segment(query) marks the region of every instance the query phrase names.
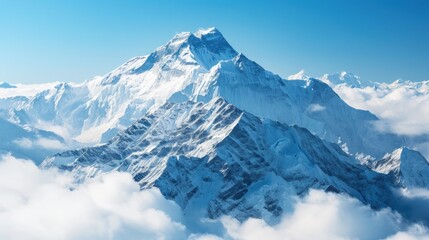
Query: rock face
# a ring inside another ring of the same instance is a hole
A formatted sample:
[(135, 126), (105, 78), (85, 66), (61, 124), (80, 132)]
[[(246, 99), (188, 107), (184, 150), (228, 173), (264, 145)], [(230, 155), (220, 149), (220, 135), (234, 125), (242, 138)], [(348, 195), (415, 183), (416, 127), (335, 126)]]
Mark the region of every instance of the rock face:
[(392, 197), (390, 190), (393, 180), (390, 176), (375, 172), (357, 163), (337, 146), (320, 139), (305, 129), (266, 119), (262, 119), (239, 109), (220, 98), (215, 98), (207, 103), (186, 102), (182, 103), (167, 103), (144, 117), (104, 145), (60, 153), (43, 161), (42, 168), (55, 167), (72, 172), (78, 182), (111, 171), (129, 171), (142, 188), (158, 187), (166, 197), (175, 201), (189, 214), (199, 214), (213, 218), (228, 214), (243, 220), (249, 217), (263, 218), (270, 222), (275, 222), (282, 213), (290, 207), (293, 195), (306, 193), (310, 188), (346, 193), (376, 208), (387, 206)]

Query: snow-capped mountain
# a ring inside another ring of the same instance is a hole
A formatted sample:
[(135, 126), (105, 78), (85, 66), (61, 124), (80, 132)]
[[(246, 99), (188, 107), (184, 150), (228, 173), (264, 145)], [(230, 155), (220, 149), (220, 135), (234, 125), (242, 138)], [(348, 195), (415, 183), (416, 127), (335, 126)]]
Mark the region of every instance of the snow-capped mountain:
[(314, 78), (319, 80), (325, 83), (331, 87), (333, 88), (336, 86), (359, 87), (363, 87), (372, 86), (377, 83), (370, 81), (361, 79), (359, 76), (352, 73), (350, 73), (343, 71), (338, 72), (331, 74), (324, 74), (323, 76), (319, 77), (314, 77), (308, 74), (303, 70), (301, 70), (301, 71), (295, 74), (291, 75), (286, 79), (291, 80), (309, 80), (310, 78)]
[(364, 87), (372, 85), (372, 82), (368, 81), (364, 81), (358, 76), (354, 74), (345, 72), (346, 71), (342, 71), (337, 73), (331, 74), (325, 74), (319, 79), (332, 87), (338, 85), (343, 85), (351, 87)]
[(0, 88), (15, 88), (17, 87), (6, 82), (0, 82)]
[(217, 31), (212, 29), (197, 32), (196, 34), (184, 33), (177, 34), (172, 40), (149, 55), (134, 58), (110, 73), (103, 77), (99, 77), (81, 84), (73, 85), (62, 83), (53, 88), (42, 92), (31, 98), (25, 106), (17, 106), (32, 116), (32, 124), (52, 130), (52, 125), (59, 129), (63, 132), (81, 142), (95, 143), (108, 140), (119, 130), (126, 128), (145, 113), (149, 108), (159, 106), (175, 93), (183, 90), (194, 82), (200, 81), (205, 73), (215, 64), (223, 60), (231, 59), (237, 54)]
[(386, 174), (390, 174), (395, 177), (395, 181), (403, 187), (429, 188), (429, 164), (427, 160), (418, 152), (407, 148), (400, 148), (385, 156), (384, 156), (382, 160), (372, 162), (370, 164), (373, 169), (378, 172)]
[(304, 70), (299, 71), (298, 73), (291, 75), (286, 79), (290, 80), (310, 80), (311, 76), (307, 74)]
[(354, 109), (342, 101), (329, 86), (316, 79), (287, 81), (261, 67), (233, 49), (218, 30), (213, 28), (193, 33), (180, 33), (165, 45), (148, 55), (134, 58), (106, 75), (80, 84), (70, 84), (62, 83), (53, 88), (41, 92), (31, 97), (24, 103), (19, 102), (12, 106), (29, 118), (24, 119), (9, 113), (10, 120), (18, 121), (43, 129), (55, 132), (66, 138), (71, 138), (84, 143), (93, 143), (106, 142), (120, 131), (125, 129), (151, 109), (156, 109), (167, 101), (176, 102), (192, 101), (206, 103), (217, 97), (221, 97), (238, 107), (259, 117), (267, 118), (291, 125), (297, 125), (308, 129), (313, 133), (330, 142), (340, 142), (352, 153), (362, 153), (379, 157), (404, 145), (403, 139), (391, 134), (378, 132), (372, 124), (378, 118), (369, 112)]
[(43, 162), (42, 168), (56, 167), (73, 173), (78, 182), (111, 171), (123, 171), (130, 172), (143, 189), (155, 186), (159, 188), (164, 196), (175, 201), (189, 214), (199, 214), (213, 218), (228, 214), (242, 220), (252, 217), (262, 218), (274, 223), (291, 204), (290, 196), (304, 194), (311, 188), (347, 193), (376, 208), (388, 206), (394, 197), (390, 190), (393, 180), (389, 175), (380, 174), (360, 165), (336, 145), (326, 142), (311, 134), (308, 130), (266, 119), (261, 119), (230, 104), (220, 98), (214, 98), (205, 104), (188, 101), (183, 103), (167, 103), (144, 117), (104, 145), (59, 153)]

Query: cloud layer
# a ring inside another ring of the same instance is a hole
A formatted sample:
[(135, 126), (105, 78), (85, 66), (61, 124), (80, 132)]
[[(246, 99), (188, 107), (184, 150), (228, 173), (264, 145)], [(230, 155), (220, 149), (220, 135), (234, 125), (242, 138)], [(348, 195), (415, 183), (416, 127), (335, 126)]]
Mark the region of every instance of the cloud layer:
[(426, 228), (421, 225), (414, 225), (410, 227), (402, 221), (402, 217), (398, 214), (386, 209), (379, 211), (374, 211), (368, 206), (364, 205), (357, 200), (346, 196), (314, 190), (311, 190), (307, 196), (296, 204), (293, 212), (285, 215), (280, 223), (274, 226), (269, 226), (261, 220), (257, 219), (250, 219), (241, 224), (232, 218), (226, 217), (221, 220), (227, 229), (229, 235), (236, 239), (244, 239), (248, 240), (259, 239), (270, 239), (274, 240), (287, 239), (383, 239), (388, 237), (397, 238), (405, 235), (413, 239), (421, 239), (421, 237), (428, 237)]
[(429, 134), (429, 95), (427, 92), (426, 85), (419, 87), (410, 86), (406, 84), (402, 85), (393, 83), (391, 84), (381, 84), (376, 87), (357, 88), (353, 88), (342, 85), (333, 88), (339, 94), (342, 99), (354, 108), (368, 110), (377, 115), (381, 120), (379, 126), (381, 130), (399, 134), (412, 136), (424, 134)]
[(28, 138), (19, 138), (21, 139), (14, 140), (13, 143), (14, 143), (23, 148), (24, 148), (28, 149), (41, 147), (47, 149), (59, 150), (63, 150), (66, 149), (66, 146), (58, 140), (46, 138), (37, 138), (39, 139), (32, 140)]
[(382, 132), (390, 132), (400, 135), (404, 135), (408, 137), (409, 145), (422, 153), (429, 160), (429, 81), (415, 83), (411, 82), (400, 83), (396, 82), (390, 84), (384, 83), (380, 83), (374, 87), (358, 88), (353, 88), (342, 85), (338, 85), (334, 87), (335, 92), (347, 103), (353, 107), (359, 109), (368, 110), (378, 116), (381, 120), (374, 123), (376, 128)]
[[(233, 239), (233, 240), (272, 239), (378, 239), (386, 238), (395, 239), (428, 239), (427, 229), (420, 224), (406, 224), (400, 215), (387, 209), (375, 211), (356, 200), (346, 196), (314, 190), (302, 199), (297, 198), (293, 211), (285, 214), (279, 224), (270, 226), (260, 219), (250, 219), (242, 223), (227, 215), (215, 222), (221, 228), (213, 228), (213, 223), (208, 223), (206, 231), (201, 225), (202, 219), (188, 219), (174, 202), (165, 199), (157, 188), (140, 191), (138, 184), (126, 173), (110, 173), (86, 183), (76, 186), (69, 175), (52, 170), (41, 170), (30, 161), (16, 159), (8, 155), (0, 158), (0, 239), (154, 239), (181, 239), (204, 240)], [(407, 193), (408, 197), (421, 196), (421, 192)], [(195, 227), (197, 221), (199, 232), (191, 232)]]
[(170, 239), (185, 238), (185, 227), (179, 223), (181, 215), (180, 210), (176, 204), (163, 198), (159, 190), (155, 189), (140, 191), (138, 186), (127, 173), (114, 173), (106, 175), (89, 183), (75, 187), (70, 176), (53, 171), (40, 170), (31, 161), (18, 160), (8, 156), (0, 162), (0, 239), (140, 239), (142, 235), (147, 239)]

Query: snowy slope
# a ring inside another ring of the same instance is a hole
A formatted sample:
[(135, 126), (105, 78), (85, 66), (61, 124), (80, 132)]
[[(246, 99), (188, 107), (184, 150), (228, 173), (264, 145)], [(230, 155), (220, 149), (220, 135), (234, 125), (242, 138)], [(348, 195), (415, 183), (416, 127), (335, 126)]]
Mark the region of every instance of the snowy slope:
[(371, 166), (375, 171), (386, 174), (390, 174), (394, 176), (396, 181), (401, 187), (414, 188), (429, 188), (429, 164), (427, 160), (418, 152), (407, 148), (400, 148), (385, 156), (381, 160), (370, 163)]
[(44, 91), (31, 98), (25, 106), (17, 106), (18, 110), (23, 110), (31, 116), (32, 124), (51, 131), (53, 126), (65, 133), (65, 137), (70, 136), (78, 141), (92, 143), (109, 140), (119, 130), (126, 128), (153, 106), (160, 106), (175, 93), (183, 90), (194, 82), (199, 80), (215, 64), (222, 60), (234, 58), (237, 54), (229, 45), (215, 28), (194, 33), (182, 33), (178, 34), (164, 46), (160, 47), (154, 52), (146, 56), (134, 58), (103, 77), (98, 77), (79, 85), (59, 84), (55, 87)]
[(263, 218), (270, 222), (276, 222), (285, 209), (289, 208), (292, 201), (289, 196), (306, 193), (310, 188), (347, 193), (376, 208), (386, 206), (392, 198), (390, 190), (390, 179), (387, 175), (376, 173), (365, 167), (358, 164), (335, 145), (321, 140), (305, 129), (297, 127), (292, 127), (267, 119), (261, 119), (230, 104), (220, 98), (215, 98), (206, 104), (189, 102), (179, 103), (167, 103), (158, 109), (148, 114), (104, 145), (59, 153), (43, 162), (42, 168), (56, 167), (72, 172), (79, 182), (110, 171), (129, 171), (142, 188), (158, 187), (166, 198), (175, 200), (188, 214), (200, 214), (213, 218), (228, 214), (242, 220), (251, 217)]
[(240, 53), (233, 59), (221, 62), (212, 68), (204, 80), (195, 86), (193, 95), (197, 95), (196, 101), (206, 101), (216, 96), (221, 96), (231, 103), (257, 116), (267, 118), (289, 124), (295, 124), (308, 129), (313, 133), (331, 142), (341, 141), (346, 144), (351, 153), (361, 152), (375, 156), (381, 156), (393, 150), (392, 146), (402, 146), (404, 143), (402, 139), (390, 134), (378, 133), (372, 123), (377, 120), (376, 116), (366, 111), (357, 110), (349, 106), (341, 100), (329, 86), (316, 79), (289, 81), (285, 81), (278, 76), (267, 71)]
[(13, 85), (6, 82), (0, 82), (0, 99), (12, 97), (23, 96), (28, 97), (33, 96), (42, 91), (52, 88), (56, 85), (60, 83), (58, 82), (47, 83), (37, 84), (13, 84)]
[(367, 80), (361, 79), (360, 76), (344, 71), (342, 71), (330, 74), (325, 74), (320, 77), (315, 77), (308, 74), (303, 70), (295, 74), (291, 75), (286, 79), (291, 80), (307, 80), (313, 78), (320, 80), (328, 85), (333, 88), (336, 86), (341, 86), (361, 88), (374, 85), (378, 83)]

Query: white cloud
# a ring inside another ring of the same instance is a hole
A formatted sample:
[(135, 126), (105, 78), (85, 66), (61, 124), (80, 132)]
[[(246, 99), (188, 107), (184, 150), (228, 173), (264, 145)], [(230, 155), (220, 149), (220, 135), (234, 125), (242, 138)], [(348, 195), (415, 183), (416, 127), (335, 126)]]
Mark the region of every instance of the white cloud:
[(312, 104), (308, 106), (307, 111), (314, 112), (318, 112), (323, 111), (327, 108), (326, 107), (319, 104)]
[(399, 85), (394, 83), (392, 84), (382, 84), (375, 88), (370, 87), (362, 88), (352, 88), (345, 86), (336, 86), (334, 89), (344, 101), (353, 107), (370, 111), (379, 117), (381, 121), (378, 124), (381, 130), (404, 135), (413, 135), (429, 134), (429, 95), (425, 86), (415, 88), (407, 85)]
[(31, 161), (18, 160), (6, 155), (0, 163), (0, 239), (156, 239), (185, 239), (185, 228), (180, 222), (181, 215), (179, 207), (172, 202), (165, 199), (157, 189), (140, 191), (138, 186), (127, 173), (112, 173), (88, 183), (75, 187), (70, 176), (53, 171), (40, 170)]
[[(0, 216), (0, 239), (133, 239), (176, 239), (207, 240), (230, 239), (237, 240), (270, 239), (378, 239), (389, 237), (393, 239), (423, 239), (428, 237), (427, 229), (421, 225), (406, 225), (400, 215), (387, 209), (376, 211), (354, 199), (346, 196), (315, 190), (311, 190), (307, 196), (297, 201), (292, 212), (286, 213), (279, 224), (270, 226), (260, 219), (249, 219), (242, 224), (227, 215), (219, 220), (225, 229), (213, 228), (211, 224), (220, 222), (209, 221), (207, 229), (199, 228), (197, 233), (193, 233), (188, 229), (196, 229), (194, 223), (207, 222), (200, 219), (186, 219), (178, 206), (173, 202), (165, 199), (157, 188), (140, 191), (138, 184), (126, 173), (111, 173), (81, 185), (75, 185), (70, 175), (52, 170), (41, 170), (30, 161), (15, 159), (9, 155), (0, 157)], [(404, 193), (408, 198), (427, 196), (427, 191), (420, 190)]]
[(402, 231), (395, 234), (385, 239), (390, 240), (428, 240), (429, 238), (429, 234), (427, 229), (420, 225), (416, 224), (412, 226), (406, 231)]
[(40, 138), (36, 140), (35, 144), (41, 147), (48, 149), (55, 149), (59, 150), (60, 149), (65, 149), (66, 147), (64, 144), (57, 140), (53, 139), (44, 138)]
[[(411, 137), (410, 146), (421, 152), (429, 160), (429, 129), (429, 81), (425, 81), (420, 83), (406, 82), (401, 84), (396, 82), (390, 84), (384, 83), (379, 84), (375, 87), (357, 88), (353, 88), (342, 85), (338, 85), (334, 87), (335, 92), (347, 103), (351, 106), (359, 109), (368, 110), (376, 115), (380, 120), (373, 123), (377, 130), (381, 132), (388, 132)], [(426, 135), (426, 137), (415, 138), (421, 135)]]
[(404, 224), (400, 215), (387, 209), (376, 211), (354, 199), (346, 196), (314, 190), (311, 190), (308, 196), (301, 200), (297, 203), (293, 212), (285, 215), (279, 224), (274, 226), (270, 226), (260, 219), (250, 219), (241, 223), (229, 217), (224, 217), (222, 221), (229, 235), (234, 239), (238, 240), (269, 239), (273, 240), (282, 239), (382, 239), (391, 236), (395, 238), (404, 234), (412, 235), (416, 235), (416, 227), (418, 230), (418, 236), (427, 237), (427, 230), (421, 225), (415, 225), (407, 231), (399, 232), (408, 226)]
[(39, 147), (46, 149), (59, 150), (63, 150), (66, 148), (65, 144), (64, 144), (59, 141), (54, 139), (44, 138), (40, 138), (33, 140), (32, 140), (28, 138), (20, 138), (18, 139), (13, 141), (14, 143), (23, 148), (30, 149), (30, 148)]
[(18, 139), (13, 141), (13, 143), (14, 143), (23, 148), (30, 149), (28, 148), (32, 148), (33, 144), (33, 141), (27, 138), (20, 138)]
[(191, 240), (221, 240), (223, 239), (218, 236), (210, 234), (191, 234), (188, 239)]

